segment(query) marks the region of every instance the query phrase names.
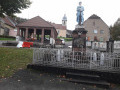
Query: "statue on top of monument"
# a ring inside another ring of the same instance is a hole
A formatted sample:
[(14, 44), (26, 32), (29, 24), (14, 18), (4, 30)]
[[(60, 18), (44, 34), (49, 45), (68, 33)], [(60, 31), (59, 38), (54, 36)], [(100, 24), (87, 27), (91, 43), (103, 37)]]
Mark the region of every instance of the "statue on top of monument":
[(78, 25), (82, 25), (84, 21), (84, 16), (83, 18), (84, 13), (83, 15), (84, 8), (81, 4), (83, 3), (81, 2), (79, 2), (79, 6), (77, 6), (77, 19)]

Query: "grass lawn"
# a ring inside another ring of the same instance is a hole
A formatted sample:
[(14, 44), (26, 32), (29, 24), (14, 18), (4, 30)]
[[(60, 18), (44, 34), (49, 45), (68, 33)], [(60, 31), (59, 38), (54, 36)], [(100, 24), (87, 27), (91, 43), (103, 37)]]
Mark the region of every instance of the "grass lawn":
[(68, 38), (62, 37), (58, 37), (56, 38), (63, 39), (67, 42), (68, 41), (72, 41), (72, 38)]
[(13, 75), (17, 70), (21, 69), (25, 69), (27, 65), (28, 64), (32, 62), (33, 56), (33, 50), (31, 49), (25, 49), (11, 48), (0, 48), (0, 78), (7, 77), (9, 77)]

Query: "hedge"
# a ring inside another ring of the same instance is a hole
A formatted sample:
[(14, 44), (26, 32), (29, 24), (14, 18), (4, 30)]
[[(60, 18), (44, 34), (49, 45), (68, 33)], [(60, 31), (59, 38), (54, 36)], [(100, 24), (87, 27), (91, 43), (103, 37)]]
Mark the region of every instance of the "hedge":
[(9, 38), (16, 39), (16, 37), (10, 36), (0, 35), (0, 38)]

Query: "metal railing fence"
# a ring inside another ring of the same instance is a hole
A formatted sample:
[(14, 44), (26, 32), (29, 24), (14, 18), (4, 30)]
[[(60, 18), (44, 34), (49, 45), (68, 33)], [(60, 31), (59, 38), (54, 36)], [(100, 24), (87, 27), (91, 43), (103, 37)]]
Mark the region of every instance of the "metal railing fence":
[(33, 56), (33, 64), (44, 65), (58, 67), (68, 68), (79, 69), (95, 70), (114, 71), (120, 70), (120, 53), (114, 53), (100, 52), (92, 51), (88, 52), (90, 51), (84, 52), (75, 52), (70, 50), (64, 49), (51, 49), (42, 48), (38, 49), (34, 49)]

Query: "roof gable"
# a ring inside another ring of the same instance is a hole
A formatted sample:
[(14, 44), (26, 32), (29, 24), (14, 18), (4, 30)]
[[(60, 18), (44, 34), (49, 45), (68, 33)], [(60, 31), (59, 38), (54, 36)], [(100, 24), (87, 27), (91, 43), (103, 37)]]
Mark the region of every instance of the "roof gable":
[(92, 15), (87, 19), (102, 19), (100, 17), (94, 14)]
[(50, 24), (52, 25), (57, 29), (66, 30), (66, 26), (61, 25), (63, 24), (58, 24), (52, 23)]
[(24, 27), (53, 27), (50, 23), (46, 21), (39, 16), (37, 16), (24, 22), (17, 25), (19, 28), (19, 26)]
[[(98, 23), (98, 19), (102, 24), (103, 25), (104, 25), (108, 28), (110, 27), (101, 19), (102, 18), (94, 14), (92, 15), (86, 20), (85, 20), (83, 24), (85, 25), (87, 24), (85, 23), (89, 23), (93, 22), (97, 20)], [(100, 26), (102, 25), (100, 24), (99, 24)], [(88, 26), (84, 26), (86, 27)]]
[(7, 17), (1, 19), (6, 23), (6, 24), (10, 26), (15, 27), (15, 22), (14, 24), (10, 18), (6, 16)]

